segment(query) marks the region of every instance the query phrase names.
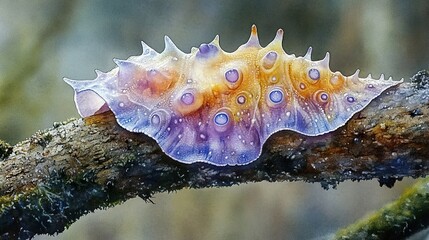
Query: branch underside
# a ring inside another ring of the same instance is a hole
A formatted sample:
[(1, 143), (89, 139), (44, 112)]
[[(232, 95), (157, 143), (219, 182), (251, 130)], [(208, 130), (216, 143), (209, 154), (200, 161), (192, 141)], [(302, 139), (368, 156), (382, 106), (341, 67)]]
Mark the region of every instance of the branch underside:
[(82, 215), (99, 208), (112, 206), (138, 195), (149, 202), (151, 196), (157, 193), (185, 188), (198, 188), (228, 186), (248, 182), (271, 181), (296, 181), (319, 182), (327, 188), (345, 180), (364, 180), (378, 178), (381, 185), (393, 186), (395, 180), (404, 177), (420, 177), (428, 174), (429, 160), (429, 150), (427, 146), (429, 137), (429, 75), (425, 72), (419, 72), (410, 83), (404, 83), (385, 92), (361, 112), (357, 114), (343, 127), (331, 133), (316, 137), (309, 137), (288, 131), (277, 132), (267, 142), (259, 159), (249, 165), (229, 167), (221, 167), (203, 163), (183, 164), (168, 158), (152, 139), (142, 134), (128, 132), (119, 127), (110, 112), (83, 119), (54, 124), (53, 128), (38, 132), (26, 140), (15, 145), (12, 149), (0, 141), (0, 235), (4, 238), (26, 238), (45, 233), (51, 234), (60, 232)]

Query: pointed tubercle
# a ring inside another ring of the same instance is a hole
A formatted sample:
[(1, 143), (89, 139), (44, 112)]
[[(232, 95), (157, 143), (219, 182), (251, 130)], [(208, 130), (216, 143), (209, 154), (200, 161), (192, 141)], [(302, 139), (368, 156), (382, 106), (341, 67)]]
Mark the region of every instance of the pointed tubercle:
[(355, 73), (354, 74), (350, 76), (351, 81), (354, 83), (358, 83), (359, 81), (359, 77), (360, 69), (357, 69)]
[(220, 50), (219, 35), (216, 35), (214, 39), (212, 40), (211, 44), (212, 44), (219, 48)]
[(65, 77), (63, 79), (64, 83), (65, 82), (69, 85), (74, 88), (75, 85), (78, 84), (79, 81), (70, 79)]
[(251, 33), (249, 39), (245, 45), (243, 46), (248, 47), (254, 47), (261, 48), (261, 46), (259, 42), (257, 31), (257, 28), (255, 24), (253, 24), (251, 29)]
[(142, 49), (142, 55), (157, 55), (160, 53), (158, 53), (149, 46), (143, 41), (141, 41)]
[(274, 38), (267, 46), (268, 47), (274, 47), (274, 48), (278, 47), (282, 47), (283, 35), (283, 31), (282, 29), (278, 29), (278, 30), (275, 37)]
[(276, 40), (280, 42), (284, 41), (283, 40), (283, 37), (284, 33), (283, 28), (282, 30), (281, 28), (277, 30), (276, 35), (274, 40)]
[(330, 55), (330, 54), (331, 53), (327, 52), (324, 58), (324, 59), (321, 60), (320, 63), (321, 66), (327, 69), (329, 69)]
[(168, 36), (166, 36), (164, 37), (165, 47), (163, 53), (173, 54), (179, 56), (184, 55), (184, 54), (173, 42)]
[(312, 59), (311, 60), (312, 51), (312, 47), (310, 46), (307, 51), (305, 55), (304, 56), (305, 59), (311, 61)]
[(116, 65), (120, 68), (127, 67), (133, 65), (137, 65), (133, 62), (128, 60), (123, 60), (115, 58), (113, 60)]
[(75, 92), (79, 92), (85, 90), (86, 90), (91, 86), (93, 85), (95, 80), (74, 80), (67, 78), (63, 78), (64, 83), (65, 82), (73, 88)]
[(96, 70), (98, 69), (94, 70), (97, 76), (97, 78), (104, 77), (105, 75), (105, 73), (100, 71), (101, 70)]

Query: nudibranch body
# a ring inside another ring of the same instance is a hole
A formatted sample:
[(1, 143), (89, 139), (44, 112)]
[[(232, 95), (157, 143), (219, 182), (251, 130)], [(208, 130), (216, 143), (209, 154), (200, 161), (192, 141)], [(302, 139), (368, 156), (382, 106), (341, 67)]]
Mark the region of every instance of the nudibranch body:
[(234, 52), (228, 53), (222, 50), (217, 37), (210, 43), (202, 45), (198, 48), (193, 48), (188, 55), (180, 51), (169, 38), (165, 36), (165, 50), (159, 54), (142, 42), (144, 52), (139, 56), (133, 56), (126, 60), (114, 60), (118, 67), (107, 73), (97, 72), (96, 80), (82, 81), (64, 79), (75, 91), (75, 100), (80, 116), (85, 117), (109, 110), (113, 111), (119, 125), (131, 132), (142, 132), (156, 140), (164, 152), (175, 160), (185, 163), (204, 162), (216, 165), (244, 165), (256, 160), (260, 154), (264, 143), (270, 135), (281, 130), (289, 130), (309, 136), (321, 135), (335, 130), (346, 123), (355, 113), (360, 111), (385, 90), (401, 82), (384, 79), (383, 74), (379, 80), (358, 77), (359, 71), (348, 77), (329, 69), (329, 53), (320, 61), (311, 61), (311, 46), (303, 58), (285, 53), (282, 47), (283, 30), (279, 29), (273, 41), (264, 48), (260, 46), (257, 35), (256, 27), (252, 26), (251, 36), (248, 41)]

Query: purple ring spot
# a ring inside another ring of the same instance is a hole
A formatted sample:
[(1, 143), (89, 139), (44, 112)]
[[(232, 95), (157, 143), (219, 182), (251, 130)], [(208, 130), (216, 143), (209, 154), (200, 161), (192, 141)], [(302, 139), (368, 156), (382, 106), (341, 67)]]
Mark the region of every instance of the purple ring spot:
[(156, 124), (156, 125), (160, 123), (161, 121), (160, 116), (156, 114), (152, 116), (151, 119), (152, 124)]
[(194, 95), (192, 93), (186, 92), (188, 93), (184, 93), (181, 98), (182, 103), (186, 104), (187, 105), (191, 105), (194, 101)]
[(270, 52), (266, 55), (267, 59), (272, 60), (273, 61), (277, 59), (277, 53), (273, 51)]
[(314, 68), (310, 69), (310, 71), (309, 69), (308, 74), (311, 79), (317, 81), (315, 80), (319, 80), (320, 76), (320, 74), (319, 70), (318, 70)]
[(271, 69), (274, 65), (277, 58), (277, 53), (273, 51), (269, 52), (265, 55), (263, 62), (263, 67), (266, 69)]
[(241, 95), (237, 97), (237, 103), (242, 104), (243, 104), (247, 101), (246, 100), (245, 96)]
[(220, 112), (216, 114), (214, 118), (214, 123), (219, 126), (223, 126), (226, 125), (229, 121), (229, 115), (228, 117), (227, 113), (224, 112)]
[(239, 77), (239, 73), (236, 69), (232, 69), (225, 72), (225, 79), (229, 82), (234, 83), (238, 81)]
[(273, 90), (269, 93), (269, 98), (272, 103), (276, 104), (280, 103), (283, 99), (283, 92), (281, 90), (277, 89)]
[(347, 100), (349, 103), (353, 103), (355, 100), (355, 98), (351, 96), (349, 96), (348, 95)]
[(323, 102), (324, 101), (328, 100), (328, 94), (324, 92), (320, 94), (320, 98)]

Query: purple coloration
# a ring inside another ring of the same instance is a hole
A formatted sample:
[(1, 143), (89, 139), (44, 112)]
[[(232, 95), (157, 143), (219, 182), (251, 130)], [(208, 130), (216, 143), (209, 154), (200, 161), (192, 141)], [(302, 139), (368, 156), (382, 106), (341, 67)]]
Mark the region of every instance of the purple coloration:
[(184, 104), (188, 105), (192, 105), (190, 104), (194, 103), (194, 97), (192, 93), (186, 92), (188, 93), (184, 93), (181, 98), (181, 100)]
[(214, 45), (212, 44), (208, 44), (204, 43), (200, 45), (199, 50), (197, 54), (198, 57), (211, 57), (215, 55), (218, 51), (218, 48)]
[(355, 102), (355, 98), (351, 96), (348, 96), (347, 99), (348, 102), (351, 103)]
[(203, 54), (207, 54), (210, 50), (210, 48), (208, 44), (201, 44), (199, 48), (200, 53)]
[(220, 112), (216, 114), (214, 118), (214, 123), (219, 126), (223, 126), (227, 124), (229, 122), (229, 118), (227, 114), (224, 112)]
[[(143, 44), (145, 54), (140, 56), (117, 62), (119, 68), (99, 76), (94, 80), (77, 81), (68, 79), (64, 79), (75, 90), (75, 102), (81, 116), (86, 117), (106, 111), (108, 107), (114, 114), (119, 125), (128, 131), (143, 133), (156, 140), (160, 147), (169, 157), (182, 163), (202, 162), (219, 166), (249, 164), (260, 156), (263, 145), (273, 133), (283, 130), (288, 130), (308, 136), (318, 136), (335, 130), (342, 126), (356, 113), (360, 111), (385, 90), (401, 82), (380, 80), (375, 82), (371, 77), (360, 79), (357, 74), (353, 77), (339, 78), (339, 74), (327, 70), (327, 61), (310, 63), (309, 54), (305, 54), (307, 59), (303, 61), (293, 55), (286, 55), (279, 47), (281, 35), (276, 36), (275, 42), (262, 49), (259, 44), (254, 26), (251, 37), (246, 45), (240, 47), (236, 53), (223, 53), (216, 40), (192, 50), (190, 54), (181, 55), (168, 38), (166, 42), (166, 51), (159, 55)], [(321, 82), (326, 72), (326, 81)]]
[(273, 90), (269, 93), (269, 98), (272, 103), (277, 104), (281, 102), (282, 102), (283, 98), (283, 92), (281, 90), (277, 89)]
[(237, 97), (237, 103), (242, 104), (244, 104), (246, 101), (246, 97), (242, 95), (241, 95)]
[(272, 51), (266, 54), (268, 55), (265, 56), (267, 60), (269, 60), (273, 62), (277, 59), (277, 53)]
[(161, 122), (160, 116), (155, 114), (155, 116), (154, 114), (151, 118), (151, 123), (157, 125)]
[(324, 92), (320, 94), (320, 98), (323, 102), (324, 101), (328, 100), (328, 94)]
[(296, 114), (295, 125), (295, 129), (296, 129), (300, 132), (304, 132), (307, 127), (307, 123), (306, 119), (305, 119), (300, 111), (297, 111)]
[(133, 83), (133, 79), (138, 75), (138, 65), (134, 63), (129, 61), (123, 60), (114, 59), (115, 63), (117, 64), (119, 68), (118, 75), (118, 87), (122, 89), (126, 89), (130, 87)]
[(238, 81), (239, 77), (239, 73), (236, 69), (232, 69), (225, 72), (225, 79), (229, 82), (234, 83)]
[(318, 70), (314, 68), (313, 68), (308, 71), (308, 75), (311, 79), (317, 81), (315, 80), (319, 80), (320, 76), (320, 74), (319, 70)]
[(273, 51), (272, 51), (268, 53), (267, 53), (264, 58), (263, 63), (263, 67), (266, 69), (271, 69), (274, 65), (276, 61), (277, 57), (277, 53)]

